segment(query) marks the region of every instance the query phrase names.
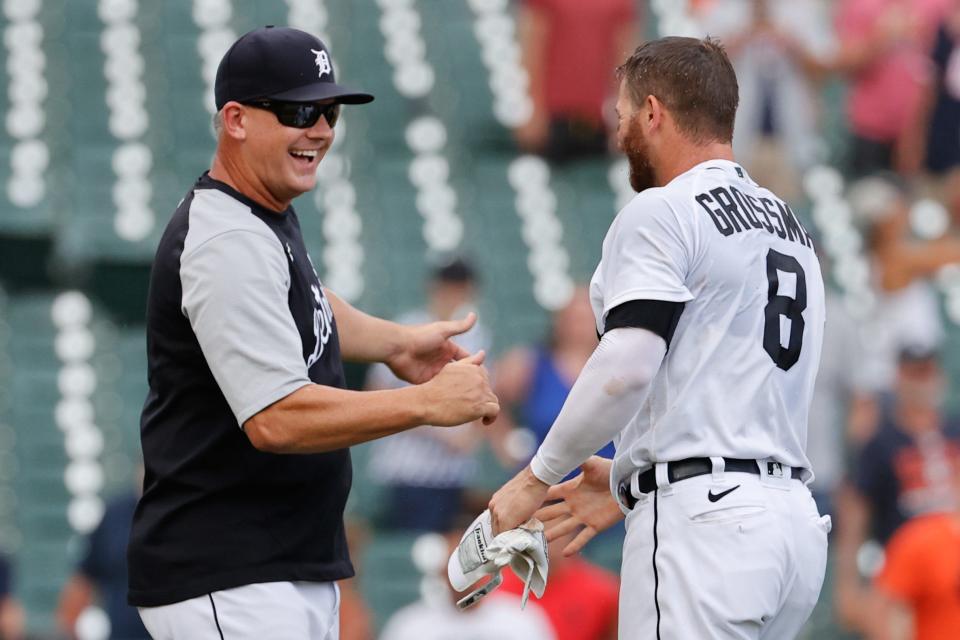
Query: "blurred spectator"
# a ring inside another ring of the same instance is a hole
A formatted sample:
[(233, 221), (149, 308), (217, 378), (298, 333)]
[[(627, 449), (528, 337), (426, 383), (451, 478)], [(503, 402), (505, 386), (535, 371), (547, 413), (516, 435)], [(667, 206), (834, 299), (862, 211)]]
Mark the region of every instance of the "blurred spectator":
[(84, 542), (85, 546), (82, 558), (61, 592), (56, 616), (61, 630), (69, 637), (76, 637), (76, 623), (85, 610), (97, 601), (104, 610), (110, 623), (110, 638), (118, 640), (150, 639), (149, 635), (144, 627), (136, 609), (127, 604), (128, 573), (127, 568), (127, 549), (133, 516), (140, 492), (132, 490), (110, 500), (100, 523)]
[[(845, 309), (843, 301), (835, 292), (828, 290), (826, 297), (826, 310), (828, 321), (825, 326), (820, 366), (811, 401), (808, 423), (807, 453), (816, 476), (809, 486), (821, 514), (833, 514), (835, 523), (838, 515), (833, 507), (833, 496), (843, 477), (846, 462), (848, 428), (862, 432), (872, 427), (876, 420), (876, 405), (864, 367), (851, 364), (862, 362), (866, 351), (861, 339), (860, 327)], [(860, 426), (866, 420), (868, 427)]]
[[(452, 519), (451, 528), (445, 532), (446, 553), (436, 564), (440, 575), (428, 576), (436, 590), (431, 589), (421, 590), (425, 595), (420, 600), (399, 610), (389, 619), (378, 640), (555, 640), (550, 621), (533, 596), (528, 602), (525, 609), (521, 610), (519, 600), (512, 594), (502, 593), (502, 587), (466, 610), (458, 610), (455, 603), (467, 594), (457, 593), (449, 584), (446, 575), (447, 558), (457, 549), (461, 536), (473, 519), (460, 512)], [(504, 570), (504, 577), (512, 571), (508, 568)]]
[(851, 485), (843, 489), (838, 500), (838, 511), (841, 515), (837, 536), (837, 596), (838, 612), (847, 623), (858, 629), (869, 628), (859, 580), (857, 554), (862, 544), (870, 538), (884, 545), (896, 529), (913, 516), (951, 510), (957, 497), (953, 491), (953, 478), (960, 470), (960, 425), (944, 418), (942, 410), (946, 392), (946, 382), (936, 353), (907, 346), (900, 354), (895, 402), (892, 413), (883, 419), (878, 431), (858, 455)]
[(951, 483), (953, 469), (960, 469), (960, 424), (943, 418), (942, 410), (946, 395), (946, 381), (936, 353), (907, 347), (902, 351), (898, 373), (898, 389), (893, 414), (883, 422), (878, 432), (864, 447), (858, 457), (855, 470), (855, 488), (867, 501), (871, 518), (870, 535), (884, 543), (898, 526), (913, 516), (949, 508), (953, 502)]
[(604, 110), (605, 104), (615, 93), (616, 85), (613, 70), (639, 42), (635, 0), (522, 0), (519, 17), (519, 37), (530, 82), (530, 94), (535, 108), (530, 120), (515, 131), (518, 144), (526, 151), (544, 154), (550, 159), (561, 161), (583, 155), (604, 153), (608, 147)]
[[(864, 343), (871, 345), (861, 366), (870, 377), (870, 387), (879, 391), (890, 391), (894, 383), (898, 348), (906, 344), (935, 349), (942, 343), (944, 334), (937, 295), (928, 279), (944, 265), (960, 261), (960, 240), (950, 235), (931, 241), (920, 241), (912, 237), (910, 226), (910, 197), (903, 181), (889, 173), (862, 179), (851, 186), (848, 196), (855, 218), (862, 231), (870, 261), (876, 301), (872, 309), (864, 310), (861, 326)], [(868, 435), (854, 434), (855, 440)]]
[(399, 610), (389, 619), (380, 636), (380, 640), (449, 640), (459, 638), (474, 640), (554, 640), (553, 631), (546, 616), (534, 602), (528, 602), (526, 609), (521, 611), (518, 599), (512, 596), (494, 593), (467, 610), (460, 610), (454, 605), (461, 595), (451, 591), (450, 601), (443, 603), (420, 600)]
[[(555, 540), (549, 544), (549, 574), (548, 587), (541, 598), (536, 601), (549, 618), (557, 640), (615, 640), (618, 635), (618, 615), (619, 581), (617, 576), (588, 562), (579, 556), (565, 557), (562, 553), (563, 548), (573, 539), (574, 533)], [(523, 591), (523, 583), (511, 572), (504, 572), (504, 582), (499, 590), (520, 596)]]
[(0, 553), (0, 640), (19, 640), (24, 637), (25, 621), (24, 611), (13, 595), (12, 584), (12, 569), (6, 557)]
[[(480, 425), (468, 424), (458, 427), (441, 429), (423, 426), (376, 441), (371, 446), (370, 473), (373, 480), (387, 487), (386, 513), (382, 514), (382, 526), (387, 528), (426, 531), (445, 531), (453, 517), (460, 511), (465, 489), (474, 471), (474, 453), (483, 435)], [(458, 318), (473, 310), (476, 293), (476, 275), (470, 263), (458, 258), (440, 265), (433, 271), (429, 285), (427, 306), (401, 315), (396, 321), (405, 324), (414, 324)], [(370, 368), (366, 385), (368, 389), (386, 389), (403, 387), (407, 384), (395, 377), (385, 365), (377, 364)], [(489, 332), (478, 322), (470, 331), (453, 339), (471, 353), (490, 348)]]
[(938, 28), (931, 56), (934, 64), (934, 78), (924, 92), (920, 107), (905, 138), (900, 170), (910, 175), (923, 171), (926, 175), (926, 190), (950, 210), (955, 223), (960, 221), (960, 2), (954, 0), (951, 9)]
[[(956, 503), (951, 511), (914, 518), (897, 531), (887, 546), (882, 569), (875, 579), (868, 618), (873, 625), (868, 634), (869, 640), (890, 640), (909, 637), (915, 640), (953, 640), (960, 635), (960, 586), (957, 581), (960, 574), (960, 503)], [(960, 475), (955, 481), (955, 489), (960, 490)]]
[(740, 93), (740, 102), (734, 132), (734, 150), (753, 177), (787, 199), (798, 197), (800, 172), (813, 164), (819, 154), (822, 142), (818, 133), (818, 81), (835, 55), (835, 43), (829, 19), (822, 2), (815, 0), (715, 0), (699, 4), (696, 17), (704, 34), (720, 38), (726, 47), (736, 70)]
[(900, 167), (904, 156), (904, 139), (917, 115), (925, 88), (932, 78), (928, 55), (937, 27), (953, 0), (839, 0), (837, 7), (837, 33), (841, 46), (834, 66), (851, 80), (847, 109), (852, 132), (851, 171), (859, 176)]
[[(554, 313), (547, 344), (530, 348), (522, 347), (512, 349), (503, 356), (494, 369), (494, 390), (500, 401), (502, 410), (497, 422), (505, 424), (514, 419), (533, 433), (536, 441), (530, 452), (530, 456), (543, 441), (559, 413), (574, 382), (597, 345), (596, 326), (587, 288), (579, 285), (566, 306)], [(611, 459), (614, 453), (613, 443), (609, 443), (598, 454)]]

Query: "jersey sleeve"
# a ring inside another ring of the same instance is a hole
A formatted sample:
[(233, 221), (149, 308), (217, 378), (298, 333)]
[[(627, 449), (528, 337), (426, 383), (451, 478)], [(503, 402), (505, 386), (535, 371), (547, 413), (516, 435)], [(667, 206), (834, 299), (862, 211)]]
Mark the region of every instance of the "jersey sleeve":
[(623, 303), (633, 300), (647, 299), (671, 302), (685, 302), (694, 298), (685, 283), (690, 264), (691, 245), (689, 229), (685, 229), (668, 203), (661, 197), (642, 194), (633, 200), (620, 212), (605, 241), (599, 273), (599, 283), (603, 301), (602, 317), (598, 326), (603, 326), (608, 312)]
[(211, 372), (241, 427), (245, 421), (263, 409), (310, 382), (304, 358), (301, 338), (289, 309), (288, 298), (290, 275), (283, 249), (277, 239), (248, 230), (233, 230), (215, 236), (181, 257), (182, 309), (190, 322)]

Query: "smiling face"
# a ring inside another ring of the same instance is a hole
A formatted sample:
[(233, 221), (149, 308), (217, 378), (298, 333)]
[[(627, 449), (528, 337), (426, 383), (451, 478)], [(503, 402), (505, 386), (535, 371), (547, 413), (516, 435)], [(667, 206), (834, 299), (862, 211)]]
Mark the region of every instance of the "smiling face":
[(303, 129), (282, 125), (271, 111), (244, 105), (243, 123), (246, 135), (240, 150), (243, 160), (259, 187), (262, 197), (273, 201), (273, 208), (283, 209), (296, 197), (311, 190), (316, 186), (318, 165), (334, 141), (335, 133), (323, 116), (312, 127)]

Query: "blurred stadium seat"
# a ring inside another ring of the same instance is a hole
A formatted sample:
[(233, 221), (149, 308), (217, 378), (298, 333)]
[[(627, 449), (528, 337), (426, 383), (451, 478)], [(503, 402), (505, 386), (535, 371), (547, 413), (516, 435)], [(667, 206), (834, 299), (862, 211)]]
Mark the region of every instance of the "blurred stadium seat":
[(52, 294), (27, 295), (9, 298), (7, 316), (12, 333), (18, 338), (10, 343), (10, 355), (16, 374), (13, 379), (9, 420), (17, 428), (16, 461), (19, 472), (16, 477), (15, 488), (18, 497), (17, 523), (20, 545), (16, 550), (18, 583), (17, 589), (34, 623), (48, 619), (60, 588), (69, 571), (67, 544), (71, 534), (67, 519), (68, 494), (64, 481), (66, 458), (63, 435), (56, 425), (54, 411), (60, 396), (57, 381), (60, 364), (54, 351), (55, 329), (51, 320)]
[(2, 306), (2, 327), (17, 339), (5, 342), (8, 366), (16, 373), (5, 387), (0, 424), (15, 426), (14, 447), (4, 449), (0, 456), (14, 471), (11, 484), (16, 494), (15, 518), (0, 517), (4, 546), (16, 551), (19, 596), (28, 610), (32, 627), (48, 628), (50, 616), (66, 576), (71, 573), (77, 533), (87, 530), (100, 518), (96, 502), (132, 485), (139, 457), (137, 430), (139, 411), (146, 389), (143, 329), (118, 329), (104, 310), (94, 307), (88, 321), (84, 321), (85, 306), (64, 306), (65, 296), (52, 293), (11, 295)]
[(388, 533), (380, 532), (372, 537), (360, 560), (361, 566), (359, 585), (366, 601), (375, 615), (376, 627), (380, 628), (393, 613), (402, 607), (419, 599), (419, 587), (421, 575), (414, 565), (410, 554), (418, 535), (406, 533)]

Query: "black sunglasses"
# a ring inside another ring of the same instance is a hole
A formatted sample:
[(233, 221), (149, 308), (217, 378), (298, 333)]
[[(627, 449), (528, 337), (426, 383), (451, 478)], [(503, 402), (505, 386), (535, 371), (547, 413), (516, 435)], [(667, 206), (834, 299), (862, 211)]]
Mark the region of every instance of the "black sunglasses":
[(285, 126), (304, 129), (313, 127), (321, 117), (324, 117), (329, 127), (334, 128), (339, 118), (341, 105), (339, 103), (323, 104), (308, 102), (290, 102), (267, 100), (256, 100), (244, 104), (272, 112), (281, 124)]

